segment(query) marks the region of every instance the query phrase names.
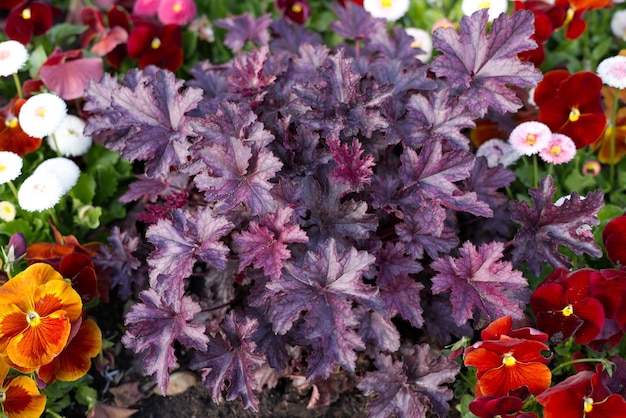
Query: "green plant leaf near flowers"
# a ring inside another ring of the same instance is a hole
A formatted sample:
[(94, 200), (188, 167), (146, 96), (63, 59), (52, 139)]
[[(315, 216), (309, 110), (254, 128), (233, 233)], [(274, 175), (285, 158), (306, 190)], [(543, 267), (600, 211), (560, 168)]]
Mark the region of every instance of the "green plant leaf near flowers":
[[(611, 0), (531, 2), (452, 0), (169, 0), (116, 2), (28, 1), (1, 4), (4, 31), (0, 36), (0, 352), (0, 410), (4, 416), (64, 416), (91, 411), (113, 399), (108, 390), (125, 379), (151, 378), (165, 394), (174, 369), (192, 369), (214, 402), (238, 400), (247, 409), (267, 415), (261, 397), (285, 387), (313, 388), (308, 403), (311, 409), (358, 392), (368, 416), (555, 417), (621, 417), (626, 409), (626, 163), (626, 77), (626, 7)], [(126, 369), (119, 355), (138, 357), (139, 370)]]

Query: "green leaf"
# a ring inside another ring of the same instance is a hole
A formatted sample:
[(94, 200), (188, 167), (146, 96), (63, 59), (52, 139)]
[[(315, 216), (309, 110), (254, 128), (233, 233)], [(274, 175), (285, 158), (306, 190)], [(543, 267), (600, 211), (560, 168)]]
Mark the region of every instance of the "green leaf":
[(35, 78), (40, 68), (47, 59), (47, 54), (44, 47), (42, 45), (38, 45), (37, 47), (30, 52), (29, 59), (29, 74), (31, 78)]
[(76, 185), (72, 189), (70, 192), (70, 195), (86, 205), (91, 204), (96, 193), (96, 181), (92, 175), (88, 173), (80, 173), (80, 175)]
[(86, 385), (82, 385), (77, 388), (76, 395), (76, 401), (81, 404), (86, 406), (89, 411), (98, 402), (97, 391), (93, 388)]
[(67, 23), (59, 23), (52, 26), (46, 34), (47, 39), (49, 40), (52, 45), (62, 45), (66, 43), (71, 43), (77, 35), (81, 34), (90, 27), (83, 25), (75, 25)]

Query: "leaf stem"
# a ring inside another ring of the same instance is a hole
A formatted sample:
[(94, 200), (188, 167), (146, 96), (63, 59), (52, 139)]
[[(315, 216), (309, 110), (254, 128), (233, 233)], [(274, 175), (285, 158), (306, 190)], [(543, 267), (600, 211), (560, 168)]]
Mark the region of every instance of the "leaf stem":
[(16, 87), (18, 97), (21, 99), (23, 98), (23, 94), (21, 86), (21, 82), (17, 73), (13, 73), (13, 77)]
[(614, 186), (615, 180), (615, 145), (616, 123), (617, 111), (619, 104), (619, 90), (615, 88), (614, 95), (613, 107), (612, 111), (610, 127), (611, 131), (610, 140), (610, 183), (611, 189), (612, 191)]
[(614, 363), (609, 360), (605, 358), (583, 358), (581, 359), (577, 359), (564, 362), (555, 367), (552, 371), (553, 374), (558, 370), (567, 366), (580, 363), (599, 363), (603, 364), (604, 369), (608, 371), (610, 370)]

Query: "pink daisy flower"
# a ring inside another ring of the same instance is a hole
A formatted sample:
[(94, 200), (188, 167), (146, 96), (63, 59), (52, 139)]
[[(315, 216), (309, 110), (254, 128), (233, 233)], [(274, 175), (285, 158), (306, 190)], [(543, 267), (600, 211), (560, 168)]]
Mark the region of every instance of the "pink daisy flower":
[(510, 145), (520, 154), (528, 156), (535, 154), (539, 152), (546, 147), (550, 140), (552, 135), (550, 128), (546, 125), (542, 123), (534, 121), (521, 123), (510, 133), (509, 141)]
[(626, 56), (619, 56), (619, 55), (604, 59), (597, 67), (597, 73), (605, 85), (619, 89), (626, 89)]
[(576, 146), (573, 140), (568, 136), (561, 134), (552, 134), (552, 136), (546, 147), (539, 152), (539, 156), (546, 162), (554, 164), (561, 164), (569, 162), (573, 159), (576, 153)]

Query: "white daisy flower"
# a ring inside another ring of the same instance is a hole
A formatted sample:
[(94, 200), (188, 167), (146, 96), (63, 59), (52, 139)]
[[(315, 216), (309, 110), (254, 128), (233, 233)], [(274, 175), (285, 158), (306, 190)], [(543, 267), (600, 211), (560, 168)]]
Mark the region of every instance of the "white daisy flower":
[(498, 17), (501, 13), (507, 13), (508, 7), (508, 0), (462, 0), (462, 10), (463, 14), (467, 16), (471, 16), (475, 12), (482, 9), (488, 8), (489, 21), (492, 21)]
[(47, 140), (50, 147), (65, 156), (78, 156), (82, 155), (88, 151), (92, 144), (92, 138), (83, 134), (84, 129), (86, 122), (80, 118), (74, 115), (68, 114), (63, 120), (61, 124), (52, 135), (47, 136)]
[(364, 0), (363, 4), (363, 8), (376, 18), (383, 18), (389, 21), (396, 21), (405, 15), (409, 9), (410, 4), (410, 0)]
[(416, 58), (422, 62), (425, 63), (429, 61), (431, 57), (433, 47), (431, 34), (426, 31), (422, 29), (416, 28), (405, 28), (406, 32), (415, 40), (411, 44), (412, 47), (421, 49), (424, 52), (420, 54), (416, 54)]
[(597, 68), (597, 73), (605, 85), (619, 89), (626, 89), (626, 56), (622, 56), (618, 55), (618, 56), (609, 57), (600, 62)]
[(65, 194), (77, 183), (80, 173), (78, 165), (71, 160), (63, 157), (57, 157), (55, 158), (51, 158), (44, 161), (35, 169), (33, 175), (40, 175), (44, 177), (55, 177), (58, 181), (60, 187), (61, 195)]
[(12, 40), (11, 40), (0, 43), (0, 76), (4, 77), (12, 75), (18, 72), (25, 64), (29, 57), (28, 52), (24, 45), (19, 42)]
[(2, 220), (6, 222), (9, 222), (15, 219), (16, 213), (16, 209), (14, 204), (8, 201), (0, 201), (0, 220)]
[(484, 156), (487, 160), (488, 167), (494, 167), (501, 164), (505, 167), (511, 166), (518, 161), (521, 156), (509, 143), (497, 138), (493, 138), (480, 145), (476, 152), (477, 157)]
[(30, 136), (37, 138), (42, 138), (54, 132), (59, 126), (67, 114), (67, 107), (65, 101), (58, 96), (50, 93), (42, 93), (30, 97), (22, 106), (18, 117), (20, 125), (23, 131)]
[(614, 12), (612, 16), (610, 24), (611, 30), (615, 37), (621, 40), (626, 41), (626, 9), (622, 9), (624, 10), (619, 10)]
[(4, 184), (9, 182), (17, 178), (21, 173), (23, 163), (22, 159), (18, 154), (8, 151), (0, 151), (0, 184)]
[(51, 176), (45, 173), (35, 173), (22, 182), (18, 194), (18, 202), (21, 208), (29, 212), (40, 212), (54, 207), (60, 200), (63, 194), (61, 185), (59, 179), (55, 176)]

